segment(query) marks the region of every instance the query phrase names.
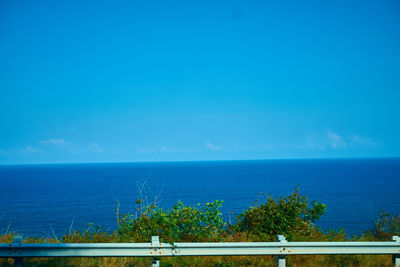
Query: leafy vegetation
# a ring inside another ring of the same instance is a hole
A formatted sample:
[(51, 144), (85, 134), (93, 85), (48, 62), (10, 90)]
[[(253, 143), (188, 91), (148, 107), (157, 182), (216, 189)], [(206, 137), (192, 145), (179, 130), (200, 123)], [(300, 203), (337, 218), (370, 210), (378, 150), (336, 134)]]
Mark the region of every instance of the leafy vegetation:
[(310, 205), (307, 196), (299, 194), (297, 187), (294, 192), (290, 195), (275, 199), (268, 195), (266, 202), (259, 204), (256, 201), (256, 205), (246, 210), (238, 217), (237, 230), (260, 235), (267, 238), (278, 234), (283, 235), (290, 239), (298, 235), (308, 235), (316, 226), (312, 223), (321, 217), (326, 212), (326, 205), (313, 201)]
[[(188, 206), (179, 201), (170, 209), (163, 210), (153, 203), (149, 204), (140, 199), (136, 201), (137, 206), (134, 214), (125, 214), (117, 217), (118, 230), (109, 233), (98, 226), (90, 224), (87, 229), (74, 232), (64, 236), (61, 240), (45, 238), (26, 238), (24, 243), (47, 243), (54, 242), (75, 243), (98, 242), (150, 242), (151, 236), (158, 235), (163, 242), (182, 242), (223, 241), (227, 242), (274, 241), (277, 234), (284, 234), (289, 241), (345, 241), (390, 240), (393, 235), (400, 235), (400, 216), (393, 217), (386, 213), (382, 214), (373, 229), (360, 236), (350, 236), (342, 230), (323, 232), (314, 223), (326, 212), (326, 206), (315, 201), (309, 201), (307, 196), (300, 194), (297, 188), (291, 195), (274, 198), (269, 195), (261, 195), (261, 200), (256, 201), (254, 205), (240, 214), (236, 219), (236, 223), (232, 224), (224, 222), (221, 211), (222, 201), (215, 201), (202, 205)], [(288, 256), (288, 266), (391, 266), (391, 255), (367, 255), (363, 256), (347, 255), (305, 256)], [(271, 256), (235, 256), (233, 257), (180, 257), (162, 258), (160, 266), (276, 266), (276, 259)], [(25, 259), (25, 266), (149, 266), (150, 259), (146, 258), (62, 258), (58, 259)], [(13, 234), (0, 235), (0, 243), (12, 242)], [(0, 260), (0, 266), (12, 266), (12, 259)]]
[[(172, 208), (165, 211), (157, 207), (153, 204), (144, 209), (139, 216), (125, 215), (118, 219), (118, 223), (119, 227), (118, 232), (122, 239), (133, 241), (149, 241), (150, 237), (156, 235), (160, 236), (161, 240), (173, 242), (182, 241), (206, 241), (215, 240), (215, 237), (219, 237), (225, 230), (225, 224), (222, 218), (222, 214), (219, 209), (222, 205), (222, 201), (216, 201), (207, 203), (203, 206), (198, 205), (194, 207), (186, 206), (179, 200)], [(140, 200), (136, 203), (142, 204)]]
[(388, 213), (382, 213), (379, 218), (375, 224), (374, 228), (372, 230), (365, 232), (367, 233), (364, 234), (373, 236), (374, 239), (381, 240), (391, 240), (394, 235), (400, 236), (400, 215), (399, 215), (395, 217), (392, 216)]

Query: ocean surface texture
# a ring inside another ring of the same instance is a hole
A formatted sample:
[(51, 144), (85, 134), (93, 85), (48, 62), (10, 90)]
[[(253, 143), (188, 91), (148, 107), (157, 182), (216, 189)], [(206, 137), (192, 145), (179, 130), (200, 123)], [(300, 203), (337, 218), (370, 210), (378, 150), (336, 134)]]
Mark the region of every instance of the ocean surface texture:
[(169, 208), (180, 199), (186, 204), (204, 203), (217, 199), (224, 200), (222, 211), (226, 220), (231, 220), (243, 210), (252, 205), (261, 192), (277, 196), (289, 194), (299, 185), (300, 192), (308, 195), (310, 200), (316, 200), (327, 205), (327, 213), (316, 223), (323, 229), (335, 229), (342, 228), (351, 233), (360, 233), (371, 228), (374, 222), (383, 210), (396, 215), (400, 214), (400, 159), (333, 159), (329, 160), (281, 160), (192, 162), (80, 164), (0, 166), (0, 235), (9, 232), (17, 232), (27, 236), (59, 236), (77, 229), (86, 229), (89, 223), (102, 226), (107, 230), (116, 230), (116, 209), (119, 204), (119, 213), (134, 213), (137, 197), (151, 201), (156, 198), (162, 208)]

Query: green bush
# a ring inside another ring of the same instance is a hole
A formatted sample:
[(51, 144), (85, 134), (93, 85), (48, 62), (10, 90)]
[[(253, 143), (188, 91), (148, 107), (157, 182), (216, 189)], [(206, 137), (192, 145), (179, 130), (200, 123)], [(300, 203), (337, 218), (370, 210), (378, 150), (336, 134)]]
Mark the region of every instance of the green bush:
[(393, 216), (389, 213), (381, 213), (379, 218), (376, 222), (372, 230), (366, 232), (365, 234), (370, 235), (372, 235), (375, 239), (380, 240), (392, 240), (392, 236), (396, 236), (394, 235), (400, 236), (400, 215), (396, 216)]
[(290, 195), (275, 199), (268, 195), (265, 203), (257, 204), (244, 211), (237, 219), (237, 226), (238, 230), (258, 235), (261, 237), (274, 237), (277, 235), (284, 235), (288, 238), (294, 237), (294, 235), (307, 235), (314, 227), (315, 229), (313, 222), (321, 217), (326, 212), (326, 205), (314, 201), (310, 204), (307, 197), (298, 193), (298, 188), (296, 188), (294, 192)]
[[(182, 202), (178, 201), (171, 209), (164, 210), (154, 205), (150, 205), (143, 209), (139, 208), (140, 211), (139, 215), (123, 215), (119, 220), (119, 227), (118, 232), (122, 239), (127, 239), (135, 241), (149, 241), (151, 236), (158, 236), (165, 241), (195, 241), (216, 240), (225, 230), (225, 224), (222, 218), (222, 214), (219, 209), (222, 205), (222, 201), (216, 201), (207, 203), (203, 206), (198, 205), (194, 207), (189, 206), (185, 206)], [(141, 201), (136, 202), (140, 205)]]

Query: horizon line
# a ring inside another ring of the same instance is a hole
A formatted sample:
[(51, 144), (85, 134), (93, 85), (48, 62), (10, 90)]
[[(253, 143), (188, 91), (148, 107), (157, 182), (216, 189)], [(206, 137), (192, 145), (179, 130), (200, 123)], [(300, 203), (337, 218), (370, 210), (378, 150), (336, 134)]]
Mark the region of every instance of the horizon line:
[(221, 159), (213, 160), (209, 159), (195, 160), (177, 160), (143, 161), (105, 161), (83, 162), (59, 162), (51, 163), (53, 162), (43, 163), (0, 163), (0, 166), (13, 166), (34, 165), (61, 165), (84, 164), (114, 164), (145, 163), (175, 163), (179, 162), (183, 163), (198, 162), (215, 162), (238, 161), (266, 161), (289, 160), (341, 160), (339, 159), (345, 160), (349, 160), (362, 159), (366, 160), (371, 159), (400, 159), (400, 156), (384, 156), (380, 157), (334, 157), (312, 158), (274, 158), (252, 159)]

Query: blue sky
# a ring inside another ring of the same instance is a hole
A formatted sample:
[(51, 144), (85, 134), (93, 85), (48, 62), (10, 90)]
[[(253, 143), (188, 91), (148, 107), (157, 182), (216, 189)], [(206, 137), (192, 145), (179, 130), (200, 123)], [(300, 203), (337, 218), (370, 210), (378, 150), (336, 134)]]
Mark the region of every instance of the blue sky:
[(400, 157), (400, 5), (398, 1), (135, 1), (5, 1), (0, 2), (0, 164), (31, 163), (204, 160), (355, 157)]

